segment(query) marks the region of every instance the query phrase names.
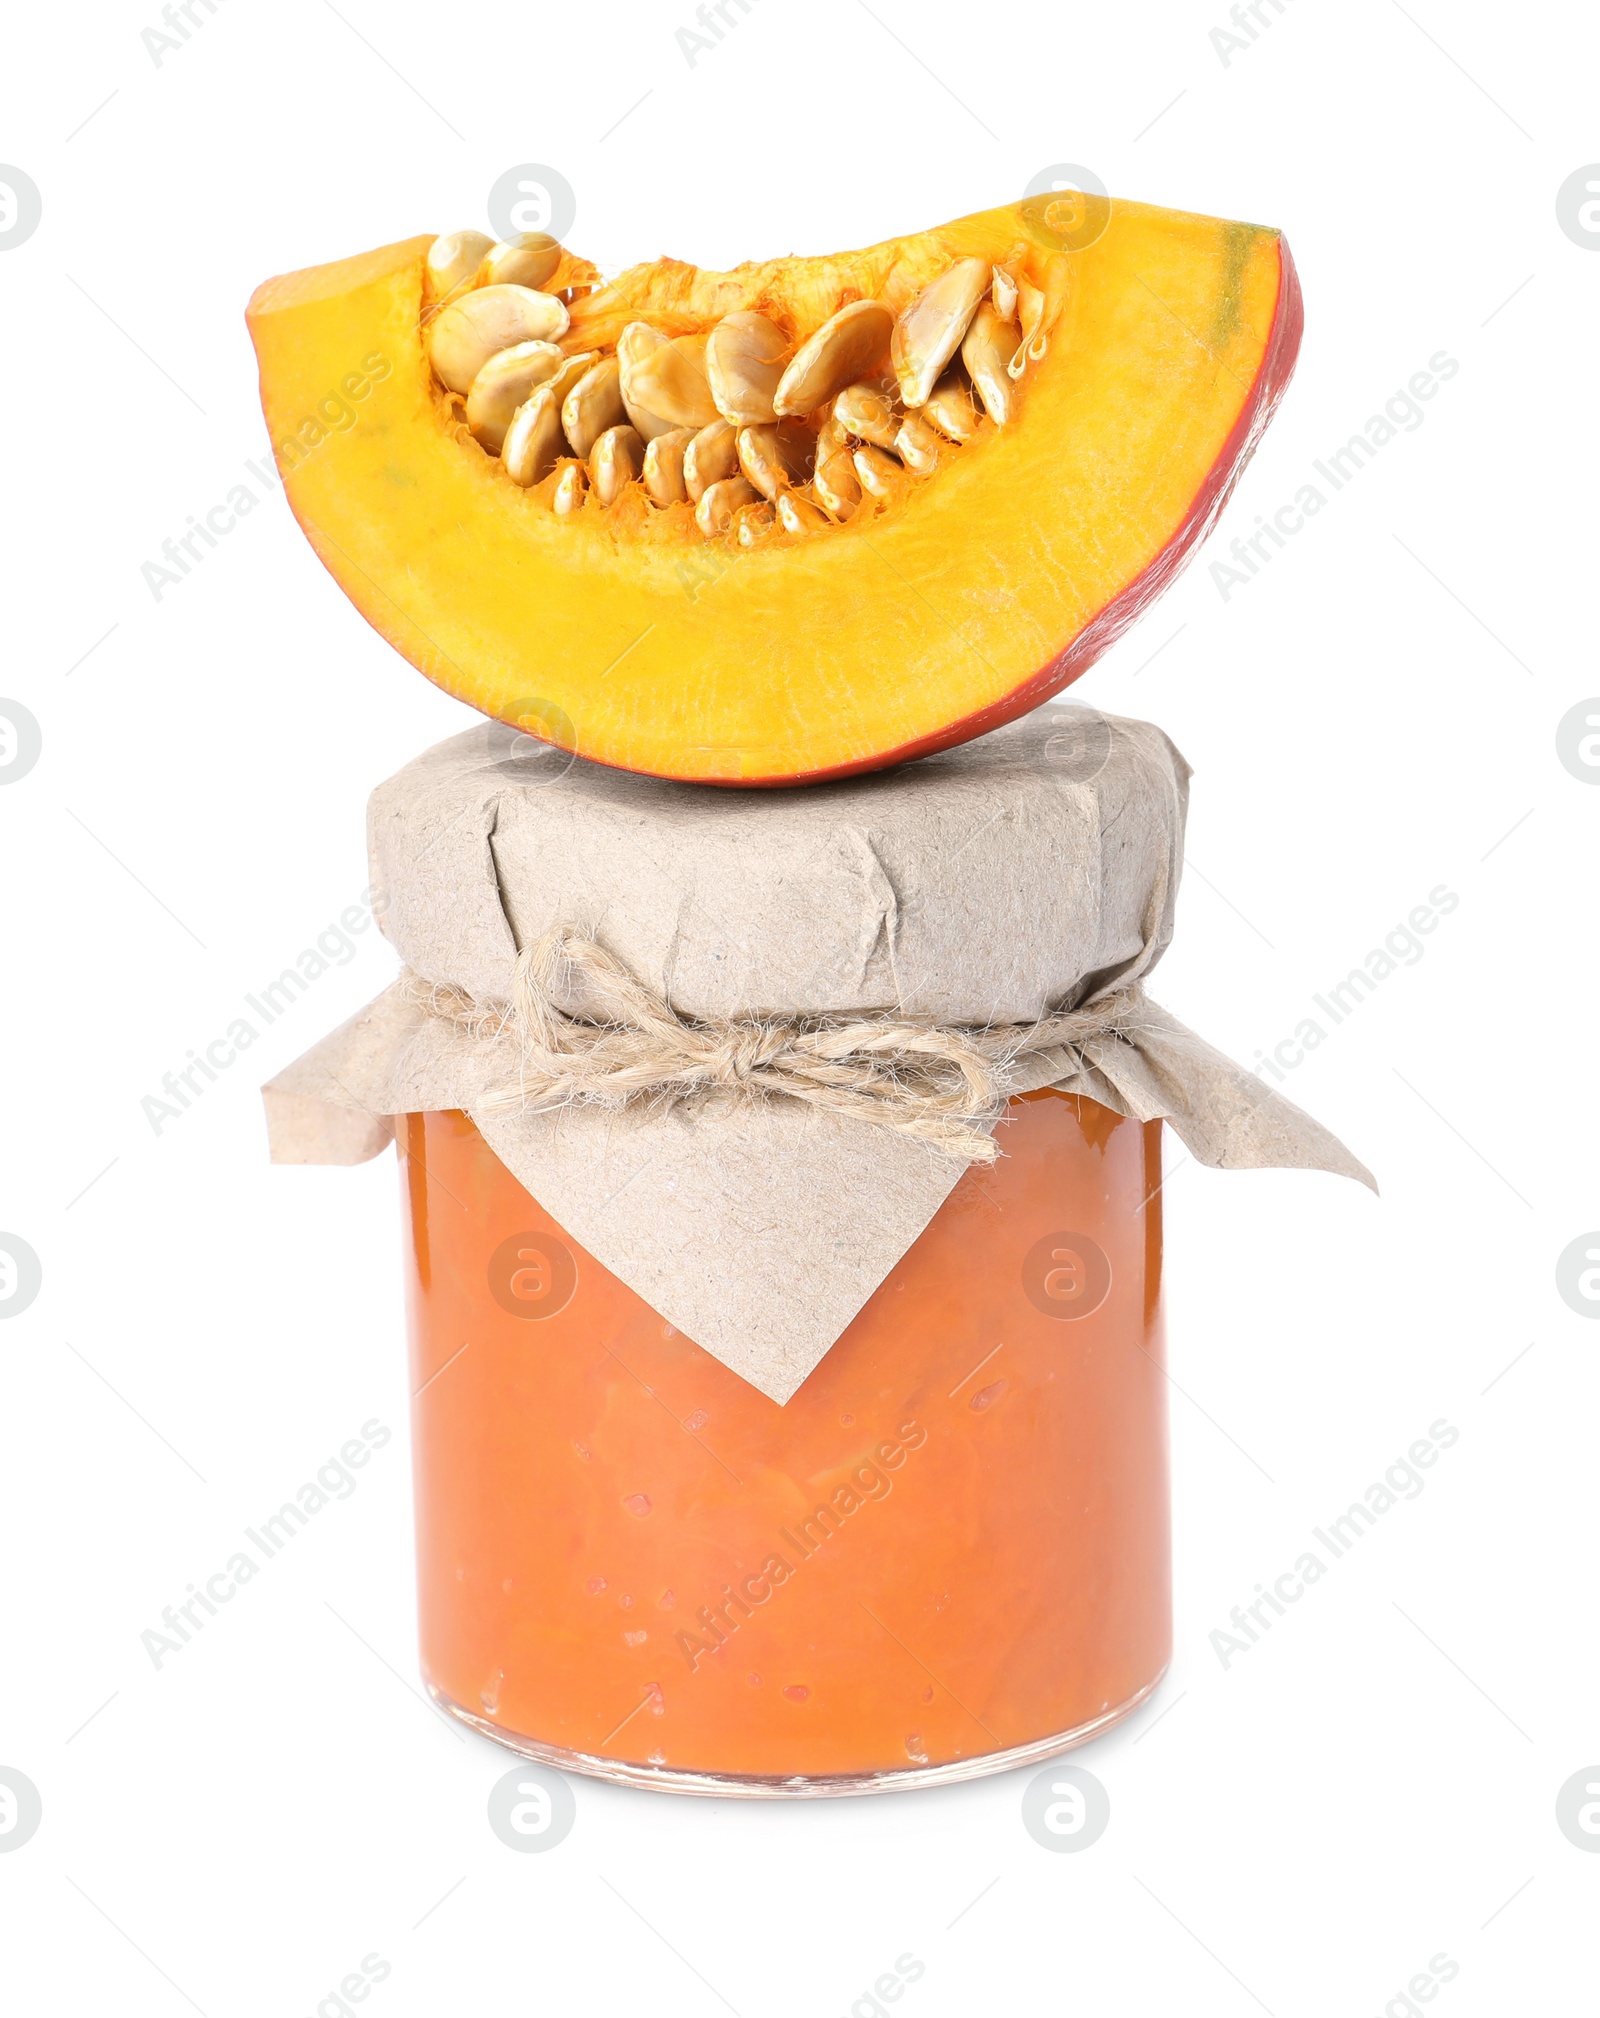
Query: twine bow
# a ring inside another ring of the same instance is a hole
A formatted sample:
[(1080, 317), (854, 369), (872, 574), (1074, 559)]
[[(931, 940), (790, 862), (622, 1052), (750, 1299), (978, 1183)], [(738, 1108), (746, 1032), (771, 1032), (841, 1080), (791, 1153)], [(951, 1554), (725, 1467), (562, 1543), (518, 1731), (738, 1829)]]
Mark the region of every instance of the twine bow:
[[(990, 1163), (1000, 1154), (986, 1127), (1000, 1117), (1018, 1061), (1052, 1050), (1080, 1055), (1085, 1042), (1135, 1029), (1144, 997), (1137, 985), (1032, 1023), (991, 1026), (946, 1026), (883, 1015), (725, 1018), (683, 1018), (597, 942), (572, 927), (556, 927), (518, 955), (511, 1003), (485, 1005), (451, 987), (412, 982), (422, 1006), (479, 1039), (516, 1036), (521, 1047), (517, 1078), (474, 1104), (548, 1111), (580, 1103), (693, 1102), (718, 1093), (749, 1097), (782, 1095), (845, 1118), (887, 1126), (967, 1161)], [(593, 1015), (578, 1018), (557, 1007), (554, 991), (573, 973), (581, 978)]]

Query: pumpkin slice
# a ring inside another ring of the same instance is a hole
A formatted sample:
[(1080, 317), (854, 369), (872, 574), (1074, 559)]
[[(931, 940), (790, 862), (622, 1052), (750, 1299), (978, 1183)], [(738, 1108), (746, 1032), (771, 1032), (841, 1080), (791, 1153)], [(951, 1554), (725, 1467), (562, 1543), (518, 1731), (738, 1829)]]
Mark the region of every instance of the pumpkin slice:
[[(291, 507), (319, 556), (366, 619), (434, 682), (484, 712), (607, 765), (707, 783), (770, 786), (869, 771), (972, 738), (1034, 707), (1080, 675), (1165, 587), (1212, 524), (1289, 379), (1302, 327), (1301, 297), (1287, 246), (1275, 230), (1092, 197), (1091, 231), (1056, 232), (1051, 199), (1030, 199), (857, 252), (705, 271), (668, 259), (631, 269), (609, 284), (569, 252), (496, 248), (423, 237), (264, 283), (248, 307), (265, 412)], [(529, 387), (528, 410), (485, 428), (477, 409), (516, 376), (500, 352), (542, 360), (551, 344), (576, 364)]]

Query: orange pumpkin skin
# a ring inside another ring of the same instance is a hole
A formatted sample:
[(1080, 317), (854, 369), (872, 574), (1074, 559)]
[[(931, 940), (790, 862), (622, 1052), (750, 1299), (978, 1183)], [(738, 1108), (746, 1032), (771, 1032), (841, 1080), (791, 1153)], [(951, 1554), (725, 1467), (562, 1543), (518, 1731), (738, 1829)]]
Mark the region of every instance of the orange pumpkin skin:
[(469, 704), (604, 764), (703, 783), (758, 787), (813, 782), (883, 767), (971, 739), (1037, 706), (1081, 675), (1166, 587), (1211, 528), (1289, 381), (1304, 325), (1300, 288), (1286, 242), (1268, 229), (1115, 200), (1099, 237), (1079, 251), (1053, 250), (1032, 205), (1010, 205), (856, 253), (753, 264), (719, 275), (667, 260), (636, 268), (574, 305), (562, 349), (576, 355), (643, 318), (669, 335), (701, 330), (733, 309), (759, 308), (801, 340), (843, 301), (875, 294), (897, 311), (954, 258), (981, 255), (1028, 277), (1053, 303), (1047, 354), (1022, 377), (1015, 414), (896, 500), (807, 537), (775, 532), (749, 548), (699, 537), (688, 506), (653, 507), (636, 484), (607, 512), (592, 497), (569, 519), (549, 509), (555, 477), (522, 491), (474, 440), (429, 370), (420, 329), (426, 237), (264, 283), (246, 315), (260, 364), (263, 407), (291, 507), (314, 549), (364, 617), (430, 679)]

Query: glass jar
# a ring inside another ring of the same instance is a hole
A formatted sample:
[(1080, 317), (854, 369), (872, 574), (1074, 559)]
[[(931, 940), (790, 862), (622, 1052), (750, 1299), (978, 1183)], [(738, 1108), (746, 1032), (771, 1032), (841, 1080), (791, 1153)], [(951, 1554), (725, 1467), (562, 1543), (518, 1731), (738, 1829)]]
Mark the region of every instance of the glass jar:
[(781, 1407), (703, 1351), (576, 1244), (497, 1159), (463, 1113), (409, 1114), (400, 1132), (407, 1235), (421, 1659), (434, 1700), (474, 1729), (554, 1766), (679, 1792), (760, 1796), (856, 1793), (956, 1780), (1048, 1758), (1106, 1729), (1152, 1693), (1170, 1658), (1169, 1511), (1161, 1301), (1160, 1124), (1130, 1121), (1087, 1099), (1044, 1090), (1012, 1101), (996, 1165), (972, 1168), (787, 1405)]

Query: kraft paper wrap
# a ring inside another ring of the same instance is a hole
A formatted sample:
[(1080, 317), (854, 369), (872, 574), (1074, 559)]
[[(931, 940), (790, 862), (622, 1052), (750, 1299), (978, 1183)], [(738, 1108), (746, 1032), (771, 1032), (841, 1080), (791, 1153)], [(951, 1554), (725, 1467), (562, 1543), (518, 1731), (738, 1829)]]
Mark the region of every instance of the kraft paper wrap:
[[(375, 791), (368, 810), (372, 883), (386, 898), (381, 927), (415, 975), (493, 1004), (511, 996), (517, 952), (559, 924), (588, 932), (685, 1018), (883, 1013), (953, 1024), (1023, 1023), (1143, 979), (1171, 940), (1190, 768), (1164, 734), (1149, 724), (1058, 705), (958, 749), (868, 777), (768, 793), (695, 787), (603, 769), (487, 722), (431, 749)], [(516, 1038), (471, 1039), (400, 981), (264, 1087), (272, 1159), (285, 1163), (358, 1163), (393, 1139), (392, 1115), (461, 1107), (518, 1180), (577, 1241), (677, 1328), (777, 1402), (786, 1402), (931, 1219), (966, 1166), (894, 1131), (778, 1100), (723, 1094), (673, 1109), (523, 1111), (477, 1105), (517, 1076)], [(1314, 1167), (1373, 1183), (1369, 1173), (1318, 1123), (1150, 1003), (1134, 1032), (1028, 1058), (1012, 1075), (1013, 1093), (1056, 1084), (1139, 1120), (1165, 1118), (1198, 1161), (1216, 1167)], [(582, 1016), (581, 992), (559, 1005)]]

